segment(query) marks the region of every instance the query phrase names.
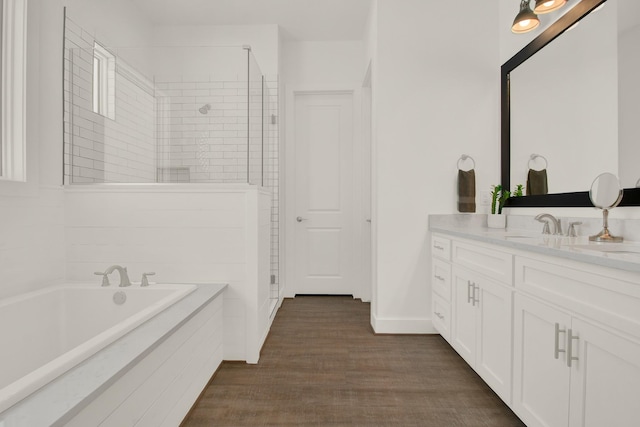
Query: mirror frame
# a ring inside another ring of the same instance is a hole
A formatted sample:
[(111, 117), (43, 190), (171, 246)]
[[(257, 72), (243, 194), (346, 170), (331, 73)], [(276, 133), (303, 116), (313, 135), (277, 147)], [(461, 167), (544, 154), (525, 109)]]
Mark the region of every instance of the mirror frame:
[[(550, 43), (607, 0), (582, 0), (532, 41), (501, 66), (501, 184), (504, 188), (511, 189), (510, 183), (511, 131), (510, 78), (510, 73), (536, 53)], [(582, 192), (554, 193), (543, 195), (512, 197), (506, 200), (505, 207), (509, 208), (522, 207), (593, 207), (589, 195), (589, 191)], [(619, 206), (640, 206), (640, 188), (626, 188), (624, 192), (624, 196)]]

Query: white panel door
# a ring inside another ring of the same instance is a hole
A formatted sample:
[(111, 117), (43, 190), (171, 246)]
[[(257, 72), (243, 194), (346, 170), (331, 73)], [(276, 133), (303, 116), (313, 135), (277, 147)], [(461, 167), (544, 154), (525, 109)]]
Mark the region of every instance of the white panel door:
[[(547, 305), (516, 293), (514, 303), (514, 344), (513, 397), (512, 410), (530, 427), (565, 427), (569, 425), (569, 412), (570, 370), (567, 366), (566, 353), (558, 353), (558, 359), (555, 352), (556, 342), (555, 324), (559, 324), (559, 329), (567, 331), (571, 326), (571, 317)], [(559, 350), (566, 350), (566, 332), (558, 334), (557, 346)]]
[(571, 384), (571, 427), (626, 426), (630, 427), (639, 425), (638, 414), (638, 405), (640, 401), (640, 343), (620, 336), (591, 324), (574, 318), (572, 322), (572, 339), (573, 356), (578, 359), (572, 361)]
[(504, 401), (510, 404), (511, 400), (512, 344), (512, 289), (485, 279), (478, 279), (478, 285), (479, 300), (476, 304), (478, 309), (477, 322), (477, 350), (475, 360), (475, 370)]
[(353, 212), (353, 165), (354, 137), (353, 114), (353, 98), (351, 93), (306, 93), (295, 95), (295, 217), (291, 219), (295, 223), (295, 281), (293, 285), (297, 294), (354, 294), (355, 282), (354, 250), (355, 230)]

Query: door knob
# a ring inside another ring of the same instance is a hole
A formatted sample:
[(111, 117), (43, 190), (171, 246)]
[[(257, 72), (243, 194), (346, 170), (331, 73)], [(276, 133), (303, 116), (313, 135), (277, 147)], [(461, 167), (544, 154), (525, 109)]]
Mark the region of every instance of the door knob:
[(307, 220), (306, 218), (303, 218), (299, 216), (296, 218), (297, 222), (301, 222)]

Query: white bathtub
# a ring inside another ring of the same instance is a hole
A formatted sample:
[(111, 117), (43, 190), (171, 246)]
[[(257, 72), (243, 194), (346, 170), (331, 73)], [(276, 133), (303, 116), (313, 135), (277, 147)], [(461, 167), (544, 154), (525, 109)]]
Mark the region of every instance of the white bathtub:
[[(194, 290), (196, 285), (154, 285), (144, 288), (135, 285), (127, 288), (120, 288), (116, 286), (104, 287), (97, 285), (73, 285), (55, 286), (0, 301), (0, 341), (1, 345), (0, 384), (0, 413), (116, 340)], [(113, 301), (115, 293), (124, 293), (126, 300), (121, 306)]]

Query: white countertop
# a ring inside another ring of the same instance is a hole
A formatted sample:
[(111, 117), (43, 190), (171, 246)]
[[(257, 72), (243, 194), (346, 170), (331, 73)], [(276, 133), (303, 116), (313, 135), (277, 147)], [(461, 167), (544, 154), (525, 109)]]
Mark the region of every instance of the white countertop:
[(0, 427), (45, 426), (60, 426), (66, 423), (97, 396), (154, 349), (176, 330), (199, 312), (204, 306), (222, 293), (226, 288), (227, 284), (198, 284), (197, 288), (188, 295), (116, 341), (10, 408), (0, 414)]
[(443, 221), (430, 221), (429, 231), (435, 233), (472, 240), (513, 249), (532, 252), (553, 257), (568, 259), (632, 272), (640, 272), (640, 245), (636, 242), (610, 243), (600, 243), (590, 242), (586, 236), (574, 237), (545, 235), (529, 230), (505, 229), (490, 229), (480, 224), (476, 221), (467, 224)]

